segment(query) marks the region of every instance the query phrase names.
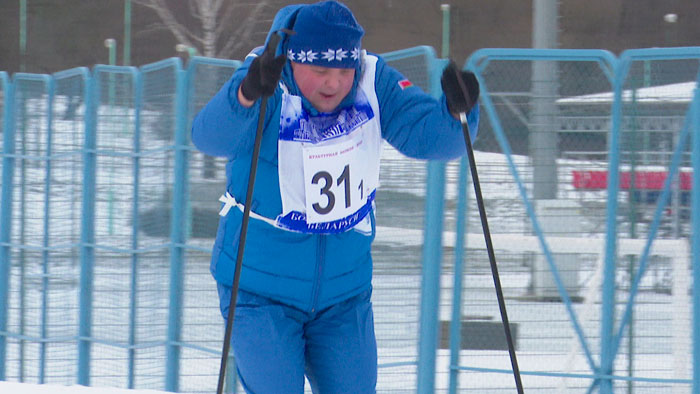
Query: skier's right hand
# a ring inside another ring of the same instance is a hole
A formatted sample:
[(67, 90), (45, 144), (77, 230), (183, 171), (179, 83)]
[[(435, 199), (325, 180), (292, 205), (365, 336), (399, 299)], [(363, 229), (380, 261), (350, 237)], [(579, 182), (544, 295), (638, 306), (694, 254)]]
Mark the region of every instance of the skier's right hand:
[(244, 98), (252, 102), (263, 96), (271, 96), (274, 92), (280, 79), (282, 70), (286, 60), (286, 55), (274, 56), (279, 38), (278, 34), (273, 34), (270, 39), (263, 53), (254, 59), (250, 65), (246, 76), (243, 80), (240, 86), (240, 91)]

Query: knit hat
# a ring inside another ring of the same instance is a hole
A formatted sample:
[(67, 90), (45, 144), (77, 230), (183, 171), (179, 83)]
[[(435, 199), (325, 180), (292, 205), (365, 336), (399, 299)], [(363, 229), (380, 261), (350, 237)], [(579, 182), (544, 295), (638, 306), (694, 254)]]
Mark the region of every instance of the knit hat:
[(295, 34), (288, 37), (287, 50), (287, 56), (289, 60), (300, 63), (326, 67), (349, 68), (356, 68), (360, 61), (361, 41), (364, 31), (346, 6), (336, 1), (325, 1), (302, 7), (298, 13), (293, 28)]

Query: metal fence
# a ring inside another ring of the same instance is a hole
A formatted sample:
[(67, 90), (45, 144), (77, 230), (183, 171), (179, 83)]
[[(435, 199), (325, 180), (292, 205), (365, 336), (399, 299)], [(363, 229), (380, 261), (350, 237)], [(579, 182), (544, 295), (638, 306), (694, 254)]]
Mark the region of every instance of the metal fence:
[[(691, 138), (697, 123), (698, 48), (631, 50), (617, 58), (604, 51), (564, 50), (480, 50), (471, 56), (467, 65), (481, 77), (485, 113), (477, 148), (495, 156), (482, 155), (481, 176), (502, 276), (523, 372), (524, 385), (539, 392), (698, 392), (697, 380), (691, 380), (695, 364), (697, 324), (693, 316), (692, 270), (691, 249), (696, 250), (691, 216), (693, 211)], [(458, 256), (453, 267), (446, 263), (455, 290), (445, 304), (445, 332), (450, 331), (450, 351), (444, 356), (451, 387), (479, 388), (478, 392), (508, 392), (513, 386), (507, 355), (488, 353), (473, 340), (499, 318), (485, 254), (474, 214), (469, 214), (469, 223), (457, 229), (456, 239), (463, 239), (466, 226), (466, 257)], [(462, 211), (477, 212), (467, 194), (463, 203)]]
[[(476, 157), (525, 392), (700, 392), (698, 322), (692, 308), (698, 301), (693, 285), (696, 263), (698, 198), (692, 174), (700, 166), (698, 77), (700, 48), (631, 50), (616, 57), (606, 51), (488, 49), (475, 52), (464, 66), (474, 71), (481, 81), (482, 119)], [(3, 146), (0, 210), (0, 380), (160, 389), (190, 393), (214, 391), (224, 329), (214, 282), (208, 271), (210, 249), (216, 230), (219, 194), (225, 189), (224, 161), (197, 153), (189, 141), (189, 125), (195, 114), (230, 76), (240, 62), (194, 57), (185, 68), (177, 57), (141, 67), (100, 66), (74, 69), (50, 75), (0, 73), (0, 138)], [(514, 384), (483, 238), (465, 160), (427, 163), (405, 158), (386, 145), (383, 154), (377, 205), (373, 302), (380, 362), (378, 392), (514, 392)], [(436, 95), (444, 62), (427, 46), (384, 54), (384, 58), (421, 88)]]

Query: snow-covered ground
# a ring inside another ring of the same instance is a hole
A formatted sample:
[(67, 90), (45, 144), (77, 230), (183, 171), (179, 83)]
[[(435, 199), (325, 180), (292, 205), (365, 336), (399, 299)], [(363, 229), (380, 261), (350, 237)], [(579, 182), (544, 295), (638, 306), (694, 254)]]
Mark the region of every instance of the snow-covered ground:
[(42, 385), (26, 383), (0, 382), (0, 392), (8, 394), (162, 394), (162, 391), (146, 390), (131, 390), (115, 388), (110, 388), (88, 387), (76, 385), (67, 386), (51, 385)]
[[(129, 352), (106, 342), (129, 344), (130, 279), (137, 274), (135, 366), (137, 387), (163, 388), (165, 353), (163, 343), (167, 329), (169, 239), (138, 233), (138, 253), (132, 253), (133, 158), (102, 154), (98, 158), (96, 225), (97, 252), (95, 274), (92, 382), (96, 386), (125, 387)], [(378, 235), (374, 246), (375, 272), (373, 299), (380, 363), (379, 392), (410, 393), (415, 387), (418, 325), (421, 285), (422, 216), (424, 208), (425, 163), (404, 158), (387, 146), (384, 151), (378, 198)], [(477, 161), (511, 322), (518, 324), (518, 353), (521, 371), (591, 374), (563, 304), (532, 298), (533, 277), (540, 248), (503, 155), (477, 152)], [(75, 381), (77, 317), (80, 269), (77, 250), (70, 244), (79, 242), (80, 226), (80, 208), (82, 167), (75, 160), (56, 160), (52, 168), (50, 211), (55, 220), (50, 223), (49, 244), (68, 246), (52, 251), (48, 271), (44, 273), (38, 253), (27, 252), (27, 266), (12, 265), (10, 333), (20, 331), (19, 309), (24, 309), (24, 335), (39, 337), (44, 279), (48, 278), (48, 336), (68, 338), (49, 345), (47, 373), (52, 384), (70, 384)], [(676, 365), (690, 354), (689, 347), (679, 353), (677, 335), (689, 335), (689, 303), (679, 310), (668, 283), (673, 247), (663, 244), (658, 258), (644, 278), (636, 307), (634, 376), (655, 378), (689, 378), (690, 363)], [(600, 301), (598, 296), (605, 211), (605, 191), (573, 191), (570, 180), (572, 169), (606, 169), (602, 162), (563, 160), (559, 163), (561, 198), (576, 202), (577, 236), (547, 238), (554, 253), (577, 255), (573, 285), (583, 301), (573, 306), (593, 351), (598, 351)], [(213, 281), (208, 272), (208, 252), (212, 239), (189, 239), (184, 280), (183, 341), (208, 350), (182, 349), (181, 386), (182, 392), (212, 392), (215, 385), (223, 330)], [(470, 200), (468, 251), (464, 277), (462, 311), (466, 320), (500, 321), (473, 195)], [(476, 369), (461, 373), (460, 385), (483, 393), (512, 391), (512, 375), (477, 370), (481, 369), (511, 369), (506, 351), (465, 349), (460, 352), (460, 366)], [(172, 154), (165, 149), (172, 141), (162, 141), (144, 130), (142, 146), (165, 151), (140, 157), (142, 190), (138, 194), (144, 210), (169, 203), (161, 198), (171, 183)], [(451, 320), (453, 269), (450, 253), (454, 247), (454, 205), (457, 193), (458, 162), (447, 164), (445, 243), (439, 320)], [(12, 381), (22, 374), (28, 382), (38, 380), (38, 342), (9, 339), (7, 374)], [(100, 112), (99, 147), (125, 153), (134, 141), (127, 125), (109, 123), (108, 118), (130, 114), (106, 109)], [(0, 383), (1, 393), (83, 393), (98, 394), (155, 393), (145, 391)], [(25, 168), (27, 210), (44, 208), (45, 161), (29, 159)], [(590, 378), (574, 379), (524, 375), (525, 385), (538, 393), (559, 393), (565, 387), (588, 388)], [(27, 215), (23, 223), (28, 245), (41, 246), (45, 223), (41, 215)], [(438, 349), (436, 386), (441, 390), (448, 386), (449, 351)], [(56, 140), (83, 142), (70, 123), (55, 119)], [(512, 158), (525, 185), (531, 184), (531, 170), (526, 157)], [(620, 241), (620, 249), (639, 256), (644, 239)], [(621, 302), (626, 301), (629, 279), (622, 268), (618, 274)], [(37, 146), (36, 155), (44, 142), (39, 132), (26, 141), (29, 148)], [(636, 393), (651, 392), (667, 385), (639, 384)], [(626, 371), (629, 364), (623, 355), (616, 360), (616, 371)], [(24, 305), (20, 305), (18, 278), (23, 275)], [(136, 273), (130, 268), (134, 255), (139, 258)], [(145, 119), (158, 119), (158, 114), (143, 112)], [(390, 363), (408, 363), (407, 367), (386, 367)], [(193, 154), (192, 164), (200, 163), (201, 157)], [(639, 223), (641, 233), (649, 223)], [(76, 149), (66, 142), (65, 150)], [(198, 181), (193, 170), (191, 183)]]

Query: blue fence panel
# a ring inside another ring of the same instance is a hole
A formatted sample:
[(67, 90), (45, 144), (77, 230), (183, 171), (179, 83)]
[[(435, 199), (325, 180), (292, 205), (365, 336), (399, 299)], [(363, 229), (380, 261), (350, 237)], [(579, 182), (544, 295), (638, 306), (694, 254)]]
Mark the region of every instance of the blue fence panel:
[[(78, 274), (81, 237), (82, 204), (84, 192), (83, 187), (85, 126), (85, 95), (89, 71), (85, 68), (78, 68), (56, 73), (53, 77), (54, 92), (52, 124), (53, 128), (52, 181), (55, 185), (52, 191), (51, 213), (47, 214), (51, 224), (51, 234), (62, 247), (52, 250), (52, 276), (57, 277), (57, 283), (49, 294), (56, 299), (54, 305), (70, 300), (70, 305), (75, 306), (79, 299), (80, 287), (76, 286), (75, 279)], [(75, 339), (79, 326), (78, 316), (74, 312), (75, 308), (52, 308), (57, 320), (64, 322), (59, 335), (67, 339), (62, 345), (61, 351), (50, 358), (60, 361), (63, 374), (62, 383), (74, 383), (78, 368), (75, 362), (77, 349)]]
[[(700, 283), (700, 231), (696, 230), (700, 227), (700, 177), (695, 176), (692, 181), (691, 216), (691, 223), (693, 230), (690, 238), (692, 259), (691, 258), (692, 276), (692, 283)], [(696, 308), (700, 303), (700, 291), (697, 286), (693, 286), (692, 297), (693, 312), (692, 327), (692, 336), (693, 350), (692, 364), (693, 372), (693, 384), (692, 389), (694, 393), (700, 392), (700, 328), (700, 311)], [(700, 90), (696, 84), (691, 110), (691, 126), (694, 131), (692, 138), (692, 167), (694, 172), (700, 171), (700, 132)]]
[[(596, 338), (586, 338), (572, 303), (572, 299), (580, 299), (577, 283), (564, 283), (561, 275), (571, 276), (572, 261), (561, 250), (561, 238), (551, 239), (558, 251), (554, 254), (545, 233), (553, 237), (580, 236), (576, 229), (556, 224), (563, 219), (555, 216), (575, 214), (575, 209), (567, 213), (555, 212), (560, 201), (567, 202), (567, 197), (558, 188), (566, 188), (568, 164), (556, 164), (558, 118), (556, 106), (562, 90), (568, 95), (579, 95), (582, 87), (558, 80), (557, 76), (560, 71), (603, 87), (611, 85), (609, 79), (616, 59), (605, 51), (575, 50), (485, 49), (472, 54), (466, 67), (474, 70), (482, 82), (483, 123), (475, 147), (483, 152), (477, 159), (486, 200), (498, 212), (503, 204), (508, 205), (510, 220), (503, 219), (492, 221), (491, 230), (505, 283), (506, 296), (520, 301), (511, 303), (511, 331), (515, 333), (519, 350), (538, 350), (567, 354), (552, 340), (556, 337), (560, 341), (569, 336), (583, 348), (585, 362), (590, 366), (594, 365), (590, 341)], [(479, 308), (491, 311), (495, 306), (475, 279), (482, 275), (491, 276), (478, 261), (483, 254), (480, 225), (469, 223), (467, 248), (479, 250), (469, 252), (465, 291), (476, 294), (477, 300), (467, 301), (465, 316), (452, 316), (451, 320), (461, 322), (464, 327), (452, 332), (470, 332), (476, 336), (488, 327), (502, 331), (495, 323), (478, 320), (485, 318), (501, 318), (495, 311), (484, 314), (473, 310)], [(463, 349), (497, 350), (503, 341), (501, 333), (481, 338), (482, 344), (473, 338), (459, 348), (453, 343), (452, 354)], [(489, 353), (461, 351), (471, 355), (474, 365), (453, 366), (452, 375), (457, 368), (467, 371), (488, 371), (512, 374), (509, 369), (479, 366), (480, 358), (489, 366)], [(557, 319), (548, 323), (554, 330), (540, 343), (533, 334), (544, 317), (555, 319), (550, 313), (555, 306)], [(508, 387), (514, 384), (507, 375), (498, 378), (493, 387)], [(545, 390), (549, 385), (525, 378), (525, 386)], [(520, 362), (521, 370), (526, 370), (530, 362), (526, 359)], [(567, 146), (578, 150), (577, 141), (570, 141)], [(547, 300), (562, 300), (557, 305), (547, 304)], [(542, 134), (545, 143), (538, 145), (537, 140)], [(569, 328), (563, 327), (564, 320), (568, 315)], [(455, 300), (463, 297), (455, 288)], [(553, 360), (552, 365), (563, 367), (561, 362)], [(487, 286), (486, 291), (495, 294), (492, 286)], [(504, 178), (500, 171), (505, 171), (511, 175)], [(461, 239), (464, 235), (460, 228), (457, 237)], [(501, 153), (494, 157), (485, 152)], [(498, 365), (508, 366), (504, 359)], [(546, 74), (547, 79), (537, 80)], [(453, 375), (453, 387), (457, 383)], [(538, 306), (540, 300), (546, 304)], [(455, 264), (463, 264), (456, 259)]]
[(6, 73), (0, 71), (0, 78), (2, 97), (2, 136), (3, 140), (2, 161), (2, 178), (0, 182), (1, 191), (0, 196), (0, 334), (0, 380), (4, 380), (6, 376), (7, 344), (8, 323), (10, 304), (9, 292), (10, 280), (10, 268), (11, 264), (10, 255), (10, 245), (12, 222), (12, 203), (14, 166), (15, 162), (14, 153), (14, 129), (12, 103), (13, 105), (13, 87)]
[[(179, 59), (173, 58), (142, 67), (143, 93), (141, 116), (141, 161), (140, 168), (143, 187), (139, 194), (141, 199), (150, 203), (139, 208), (139, 239), (150, 239), (153, 245), (168, 248), (167, 253), (145, 253), (142, 268), (150, 277), (140, 289), (139, 294), (151, 292), (150, 304), (140, 306), (144, 318), (161, 308), (166, 314), (156, 319), (159, 327), (158, 336), (166, 340), (166, 347), (151, 349), (165, 358), (166, 364), (158, 363), (152, 366), (155, 371), (164, 368), (165, 388), (171, 391), (177, 391), (177, 378), (179, 371), (179, 347), (182, 306), (181, 305), (182, 258), (181, 245), (186, 231), (180, 218), (185, 212), (183, 205), (185, 179), (182, 175), (180, 153), (178, 149), (178, 120), (183, 117), (179, 103), (183, 97), (180, 90), (182, 67)], [(154, 357), (143, 354), (144, 364)], [(149, 236), (144, 232), (146, 228), (150, 229)], [(164, 294), (169, 294), (167, 305)], [(156, 378), (154, 385), (160, 385)]]
[[(373, 251), (375, 266), (373, 301), (375, 313), (381, 379), (378, 384), (378, 390), (392, 391), (406, 385), (415, 386), (421, 392), (433, 386), (435, 373), (435, 351), (438, 341), (437, 327), (434, 323), (438, 318), (438, 311), (442, 250), (443, 206), (442, 201), (445, 185), (445, 162), (427, 162), (404, 158), (391, 147), (385, 144), (380, 172), (380, 188), (377, 194), (377, 236)], [(388, 64), (398, 70), (414, 84), (435, 97), (440, 95), (439, 77), (446, 61), (438, 59), (431, 47), (422, 46), (388, 53), (382, 55)], [(398, 301), (395, 293), (397, 289), (391, 283), (393, 276), (409, 274), (401, 290), (418, 297), (414, 306)], [(406, 230), (416, 230), (422, 228), (412, 226), (408, 220), (420, 225), (421, 218), (424, 231), (401, 240), (392, 237)], [(412, 344), (401, 351), (394, 348), (392, 341), (405, 341), (410, 338)], [(414, 310), (404, 315), (406, 320), (396, 321), (395, 314), (407, 307)], [(402, 269), (400, 265), (413, 266), (418, 261), (421, 265), (409, 270)], [(401, 253), (385, 254), (386, 247), (395, 249)], [(400, 326), (412, 327), (412, 330), (396, 330)], [(416, 383), (408, 377), (416, 374)], [(418, 248), (412, 253), (406, 253), (409, 249)], [(416, 304), (419, 309), (415, 315)]]
[[(186, 71), (186, 97), (184, 115), (184, 141), (177, 145), (187, 152), (186, 178), (188, 183), (186, 218), (187, 238), (184, 246), (183, 289), (183, 321), (187, 322), (182, 328), (180, 388), (184, 392), (206, 389), (211, 392), (216, 389), (217, 378), (214, 374), (218, 373), (224, 334), (224, 326), (219, 307), (217, 289), (209, 271), (212, 243), (219, 221), (218, 211), (220, 207), (219, 197), (226, 188), (225, 171), (225, 159), (203, 155), (192, 146), (190, 139), (191, 122), (198, 112), (231, 76), (240, 65), (240, 61), (197, 57), (192, 57)], [(226, 392), (233, 392), (236, 385), (235, 363), (232, 359), (228, 364), (229, 368)]]
[[(138, 131), (134, 109), (141, 93), (139, 87), (140, 74), (136, 68), (99, 65), (93, 71), (94, 85), (95, 159), (94, 236), (95, 242), (92, 272), (93, 278), (92, 337), (90, 382), (95, 385), (112, 385), (128, 387), (133, 385), (133, 354), (134, 350), (133, 325), (135, 290), (133, 286), (135, 276), (139, 274), (138, 267), (131, 262), (139, 258), (140, 249), (134, 247), (134, 234), (133, 199), (139, 181), (133, 177), (138, 165)], [(164, 254), (167, 260), (167, 250)]]
[[(690, 234), (687, 219), (683, 219), (683, 178), (676, 182), (676, 191), (668, 191), (679, 165), (689, 172), (688, 159), (681, 159), (688, 150), (677, 144), (689, 130), (680, 127), (693, 97), (686, 93), (683, 104), (667, 95), (670, 83), (681, 80), (695, 87), (698, 70), (693, 49), (641, 50), (637, 56), (666, 61), (652, 64), (652, 89), (643, 90), (638, 84), (621, 91), (626, 72), (625, 55), (619, 60), (602, 51), (493, 49), (477, 51), (466, 65), (477, 73), (482, 84), (482, 101), (487, 118), (483, 119), (481, 137), (476, 146), (484, 163), (479, 168), (490, 174), (482, 182), (495, 182), (499, 189), (511, 183), (521, 202), (508, 208), (509, 215), (524, 214), (523, 226), (498, 217), (495, 246), (505, 281), (513, 283), (506, 292), (519, 339), (518, 347), (525, 387), (538, 392), (559, 392), (576, 387), (609, 392), (617, 390), (684, 390), (689, 383), (690, 315), (688, 272), (682, 268), (689, 256), (685, 238)], [(483, 373), (513, 373), (507, 368), (495, 367), (494, 354), (475, 349), (474, 336), (489, 323), (476, 321), (481, 315), (451, 316), (467, 327), (451, 331), (465, 341), (465, 331), (473, 337), (460, 349), (452, 342), (452, 376), (461, 371), (463, 387), (480, 387), (487, 378), (493, 391), (513, 385), (504, 378), (479, 376)], [(464, 290), (472, 294), (481, 286), (473, 281), (480, 275), (478, 257), (472, 250), (484, 255), (476, 234), (467, 234), (468, 264)], [(652, 139), (658, 163), (646, 162), (635, 170), (633, 158), (640, 150), (629, 143), (620, 149), (620, 133), (628, 136), (625, 141)], [(511, 179), (495, 178), (491, 168), (495, 159), (485, 152), (503, 153), (494, 168), (508, 169)], [(506, 190), (493, 189), (491, 210), (501, 211)], [(649, 189), (656, 194), (652, 205), (635, 204), (640, 192), (649, 194)], [(470, 296), (461, 302), (468, 313), (480, 307)], [(676, 206), (663, 212), (663, 202), (672, 193), (676, 198)], [(539, 315), (546, 317), (548, 335), (535, 327)], [(651, 182), (651, 177), (658, 172), (667, 177), (665, 185)], [(675, 314), (654, 313), (656, 305), (667, 305)], [(672, 222), (668, 234), (655, 231), (663, 221)], [(557, 143), (548, 145), (536, 140), (542, 132)], [(558, 317), (569, 315), (570, 330), (560, 326)], [(514, 255), (527, 270), (524, 276), (521, 269), (510, 264)], [(538, 176), (538, 166), (549, 166), (547, 177)], [(548, 177), (558, 178), (550, 194)], [(455, 272), (461, 271), (461, 258), (455, 260)], [(670, 319), (673, 330), (661, 329)], [(541, 64), (550, 71), (543, 74), (536, 63)], [(668, 345), (657, 344), (658, 338), (666, 338)], [(633, 307), (644, 317), (633, 318)], [(596, 311), (596, 300), (601, 300), (601, 311)], [(461, 293), (455, 289), (455, 300), (461, 300)], [(538, 365), (549, 359), (545, 371)], [(658, 141), (664, 138), (669, 142), (659, 147)], [(449, 390), (456, 392), (456, 378)]]
[[(699, 131), (692, 128), (692, 101), (698, 99), (694, 93), (700, 71), (700, 48), (665, 48), (658, 49), (629, 50), (622, 54), (616, 71), (615, 94), (616, 99), (613, 108), (613, 130), (610, 147), (610, 181), (608, 204), (608, 248), (606, 252), (606, 271), (615, 272), (616, 255), (614, 245), (619, 244), (620, 234), (628, 233), (631, 238), (642, 238), (644, 242), (638, 253), (638, 259), (630, 264), (626, 303), (618, 318), (615, 310), (617, 306), (609, 301), (602, 312), (610, 314), (606, 322), (616, 322), (600, 327), (604, 351), (601, 358), (602, 373), (613, 374), (615, 359), (620, 357), (622, 345), (626, 340), (630, 360), (634, 359), (627, 371), (630, 376), (635, 369), (659, 367), (644, 357), (659, 358), (658, 354), (671, 354), (671, 363), (668, 367), (669, 382), (690, 383), (691, 373), (691, 313), (689, 291), (693, 288), (689, 280), (691, 266), (686, 263), (691, 255), (686, 241), (694, 230), (689, 227), (687, 202), (682, 202), (689, 189), (685, 175), (693, 176), (688, 138)], [(679, 244), (670, 244), (671, 252), (662, 253), (670, 256), (670, 286), (671, 300), (666, 301), (669, 312), (663, 323), (672, 322), (665, 336), (670, 339), (670, 345), (646, 349), (630, 344), (643, 336), (634, 312), (642, 303), (643, 280), (654, 274), (659, 265), (669, 263), (654, 261), (653, 248), (657, 251), (672, 240), (678, 240)], [(618, 217), (619, 204), (610, 201), (625, 201), (618, 196), (624, 185), (622, 177), (626, 170), (631, 176), (632, 203), (629, 208), (635, 219), (627, 232), (609, 218)], [(664, 171), (663, 186), (655, 193), (643, 192), (649, 170)], [(614, 294), (615, 282), (606, 277), (603, 293)], [(601, 391), (610, 392), (615, 382), (602, 380)], [(646, 210), (637, 206), (649, 202), (653, 209)], [(649, 223), (642, 228), (645, 214)], [(641, 216), (639, 230), (634, 225)], [(655, 118), (662, 120), (654, 122), (648, 118)], [(641, 386), (634, 382), (627, 385)], [(618, 176), (621, 182), (613, 181)]]
[(89, 73), (84, 79), (85, 87), (83, 95), (84, 99), (84, 108), (83, 113), (85, 130), (83, 156), (83, 184), (81, 222), (80, 253), (79, 295), (78, 318), (79, 322), (78, 335), (78, 355), (77, 362), (78, 366), (77, 383), (86, 386), (90, 384), (92, 337), (92, 319), (94, 286), (95, 230), (96, 158), (96, 120), (97, 112), (95, 103), (96, 95), (95, 80)]
[[(52, 121), (53, 83), (49, 75), (16, 74), (13, 82), (17, 89), (13, 104), (16, 111), (14, 115), (16, 171), (11, 178), (17, 186), (13, 194), (15, 210), (10, 228), (13, 235), (10, 239), (11, 249), (11, 259), (15, 264), (10, 267), (9, 279), (12, 283), (14, 278), (16, 291), (9, 294), (17, 300), (18, 309), (10, 313), (8, 329), (18, 333), (16, 345), (13, 350), (17, 352), (19, 362), (14, 366), (18, 374), (30, 377), (42, 383), (47, 382), (47, 374), (53, 378), (53, 371), (60, 369), (60, 357), (47, 360), (47, 353), (57, 348), (62, 339), (52, 336), (54, 328), (49, 326), (54, 317), (50, 312), (61, 312), (50, 310), (53, 299), (49, 294), (58, 278), (54, 273), (54, 268), (59, 271), (61, 262), (52, 260), (53, 251), (61, 249), (61, 245), (53, 249), (53, 244), (63, 241), (52, 236), (49, 217), (54, 199), (52, 192), (52, 149), (53, 129)], [(25, 360), (24, 352), (35, 354), (34, 362)], [(36, 215), (35, 212), (47, 212), (43, 215)], [(32, 338), (25, 342), (24, 337)]]
[[(699, 170), (698, 48), (631, 50), (617, 58), (602, 50), (485, 49), (473, 53), (465, 67), (474, 71), (481, 82), (482, 121), (474, 146), (525, 389), (539, 393), (578, 390), (607, 393), (620, 390), (698, 392), (699, 313), (690, 309), (700, 298), (691, 283), (700, 270), (689, 250), (698, 251), (698, 200), (693, 173)], [(176, 57), (138, 68), (97, 65), (93, 70), (78, 68), (50, 75), (0, 73), (2, 168), (0, 203), (0, 380), (160, 389), (187, 392), (212, 392), (218, 371), (223, 330), (215, 284), (209, 273), (210, 250), (218, 222), (219, 196), (225, 189), (224, 159), (201, 155), (189, 141), (192, 118), (242, 63), (192, 56), (186, 69)], [(405, 158), (387, 144), (383, 150), (377, 206), (377, 235), (373, 248), (375, 267), (373, 300), (379, 356), (378, 392), (456, 392), (462, 388), (494, 393), (514, 390), (478, 217), (465, 161), (427, 162)], [(445, 62), (428, 46), (383, 54), (385, 60), (423, 90), (439, 96), (439, 81)], [(229, 373), (227, 392), (236, 391), (235, 373)]]

